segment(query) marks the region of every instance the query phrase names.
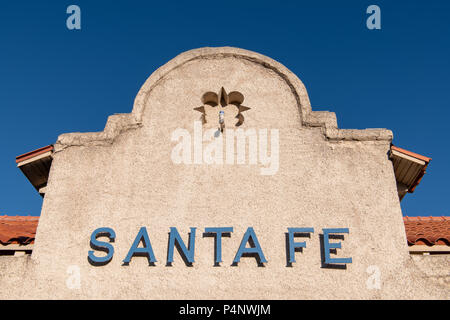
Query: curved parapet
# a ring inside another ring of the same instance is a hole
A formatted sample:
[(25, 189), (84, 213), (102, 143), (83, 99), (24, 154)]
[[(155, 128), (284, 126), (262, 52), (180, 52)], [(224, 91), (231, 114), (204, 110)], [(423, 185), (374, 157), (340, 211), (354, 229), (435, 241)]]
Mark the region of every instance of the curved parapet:
[(270, 71), (282, 79), (294, 98), (299, 112), (300, 126), (309, 127), (321, 127), (327, 140), (354, 140), (359, 141), (382, 140), (391, 141), (393, 137), (391, 130), (381, 129), (351, 130), (338, 129), (335, 113), (326, 111), (312, 111), (310, 102), (306, 88), (300, 79), (283, 65), (273, 59), (257, 53), (239, 48), (227, 47), (210, 48), (206, 47), (185, 52), (179, 55), (155, 71), (146, 81), (137, 94), (132, 112), (128, 114), (116, 114), (109, 117), (103, 132), (87, 133), (71, 133), (60, 135), (55, 146), (55, 152), (69, 146), (84, 145), (103, 145), (112, 143), (121, 132), (137, 128), (143, 124), (143, 117), (147, 107), (150, 94), (154, 88), (163, 82), (175, 70), (187, 64), (204, 60), (236, 59), (256, 64)]

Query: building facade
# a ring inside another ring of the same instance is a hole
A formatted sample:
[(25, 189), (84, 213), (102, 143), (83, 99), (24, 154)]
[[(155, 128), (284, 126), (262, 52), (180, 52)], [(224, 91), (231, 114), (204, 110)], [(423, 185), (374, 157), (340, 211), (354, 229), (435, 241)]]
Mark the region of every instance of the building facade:
[(137, 93), (132, 113), (111, 115), (103, 132), (62, 134), (54, 144), (17, 158), (18, 166), (44, 198), (31, 255), (0, 257), (0, 298), (131, 299), (443, 299), (449, 299), (448, 237), (436, 238), (444, 247), (430, 255), (410, 255), (400, 201), (406, 193), (414, 191), (431, 159), (391, 146), (393, 133), (385, 129), (348, 130), (338, 128), (335, 113), (326, 111), (313, 111), (304, 84), (283, 65), (265, 56), (245, 50), (226, 47), (195, 49), (181, 54), (153, 73)]

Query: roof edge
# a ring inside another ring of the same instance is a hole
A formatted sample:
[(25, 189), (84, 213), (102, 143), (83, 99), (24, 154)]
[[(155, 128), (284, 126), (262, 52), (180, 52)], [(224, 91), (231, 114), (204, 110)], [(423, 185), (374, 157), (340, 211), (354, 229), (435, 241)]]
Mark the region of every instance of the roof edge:
[(18, 163), (22, 162), (26, 160), (34, 157), (40, 155), (49, 151), (53, 151), (54, 150), (54, 146), (53, 145), (49, 145), (44, 147), (25, 153), (16, 157), (16, 163)]

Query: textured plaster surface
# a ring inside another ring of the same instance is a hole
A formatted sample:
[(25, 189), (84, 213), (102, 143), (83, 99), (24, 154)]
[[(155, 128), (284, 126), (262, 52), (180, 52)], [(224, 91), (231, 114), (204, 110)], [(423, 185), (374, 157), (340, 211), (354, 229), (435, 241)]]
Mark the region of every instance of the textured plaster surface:
[[(103, 132), (63, 134), (58, 138), (32, 257), (4, 257), (0, 258), (1, 298), (126, 299), (336, 299), (449, 298), (447, 281), (433, 281), (436, 275), (448, 278), (448, 259), (440, 258), (440, 264), (429, 273), (430, 260), (415, 261), (409, 255), (392, 164), (387, 155), (392, 137), (391, 131), (383, 129), (338, 130), (335, 113), (329, 112), (313, 112), (304, 86), (298, 78), (278, 62), (256, 53), (234, 48), (202, 48), (181, 54), (153, 73), (137, 95), (132, 113), (110, 116)], [(193, 132), (193, 123), (200, 115), (192, 109), (201, 105), (200, 98), (207, 90), (216, 92), (222, 87), (241, 92), (250, 110), (246, 111), (243, 129), (279, 129), (279, 172), (270, 176), (260, 175), (260, 165), (174, 164), (171, 159), (171, 152), (176, 143), (171, 140), (171, 133), (179, 127)], [(321, 261), (320, 236), (323, 228), (349, 227), (337, 256), (352, 257), (353, 261), (346, 269), (323, 268)], [(114, 258), (107, 266), (94, 267), (87, 260), (91, 232), (100, 227), (111, 227), (116, 233)], [(195, 262), (192, 267), (187, 267), (175, 249), (173, 266), (166, 266), (169, 227), (176, 227), (187, 244), (189, 227), (196, 227)], [(237, 267), (231, 265), (244, 233), (249, 226), (254, 228), (268, 262), (261, 268), (252, 257), (243, 257)], [(135, 257), (127, 267), (122, 263), (141, 225), (147, 227), (157, 262), (150, 267), (144, 257)], [(310, 238), (295, 238), (308, 246), (296, 255), (297, 262), (287, 267), (285, 234), (288, 227), (314, 227), (315, 231)], [(223, 264), (214, 268), (214, 239), (203, 235), (204, 227), (235, 227), (231, 237), (223, 237)], [(380, 270), (381, 289), (368, 289), (368, 266), (375, 266)], [(71, 265), (80, 269), (80, 288), (71, 290), (67, 285)]]

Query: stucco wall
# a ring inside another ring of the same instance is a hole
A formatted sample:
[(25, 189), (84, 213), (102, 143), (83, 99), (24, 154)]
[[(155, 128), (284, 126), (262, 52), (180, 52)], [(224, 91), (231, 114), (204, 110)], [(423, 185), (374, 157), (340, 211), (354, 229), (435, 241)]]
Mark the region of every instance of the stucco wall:
[(411, 259), (415, 268), (420, 276), (429, 280), (430, 281), (435, 283), (437, 287), (446, 287), (448, 292), (450, 289), (450, 255), (425, 255), (415, 254), (411, 255)]
[[(256, 53), (234, 48), (204, 48), (183, 53), (153, 73), (138, 93), (132, 113), (112, 116), (102, 133), (66, 134), (58, 138), (37, 234), (35, 248), (29, 263), (18, 262), (21, 267), (14, 275), (24, 274), (27, 281), (20, 286), (14, 285), (8, 272), (19, 260), (0, 261), (2, 290), (0, 298), (101, 298), (190, 299), (223, 298), (239, 299), (368, 298), (448, 298), (448, 285), (431, 281), (417, 270), (407, 251), (406, 240), (392, 165), (387, 155), (393, 134), (388, 130), (338, 130), (334, 113), (312, 111), (305, 88), (299, 79), (279, 63)], [(183, 128), (193, 134), (193, 127), (200, 114), (192, 109), (201, 105), (200, 98), (207, 91), (219, 91), (221, 87), (241, 92), (245, 98), (244, 105), (248, 107), (242, 129), (279, 129), (279, 169), (274, 175), (261, 175), (261, 164), (175, 164), (170, 156), (176, 143), (170, 140), (176, 128)], [(324, 268), (321, 259), (320, 237), (323, 228), (350, 228), (336, 257), (352, 257), (353, 262), (344, 269)], [(107, 266), (94, 267), (87, 260), (91, 232), (100, 227), (111, 227), (116, 233), (114, 258)], [(187, 244), (189, 227), (196, 227), (195, 262), (192, 267), (186, 266), (176, 250), (173, 266), (166, 266), (169, 227), (176, 227)], [(253, 227), (268, 261), (263, 267), (258, 266), (254, 258), (243, 257), (237, 267), (231, 265), (246, 228)], [(122, 263), (141, 225), (146, 227), (158, 262), (150, 267), (144, 257), (135, 257), (127, 267)], [(297, 262), (287, 267), (285, 234), (288, 227), (313, 227), (315, 231), (310, 238), (297, 238), (308, 246), (296, 255)], [(204, 227), (235, 227), (230, 238), (223, 238), (223, 264), (214, 268), (214, 239), (203, 235)], [(369, 270), (379, 270), (382, 285), (379, 289), (368, 287)], [(74, 268), (80, 271), (80, 288), (71, 288), (67, 284)]]

